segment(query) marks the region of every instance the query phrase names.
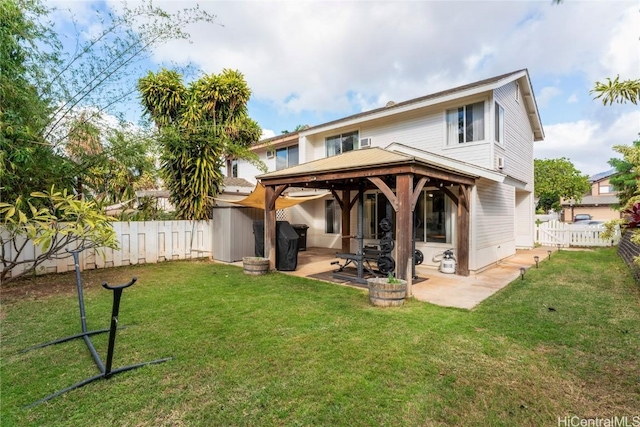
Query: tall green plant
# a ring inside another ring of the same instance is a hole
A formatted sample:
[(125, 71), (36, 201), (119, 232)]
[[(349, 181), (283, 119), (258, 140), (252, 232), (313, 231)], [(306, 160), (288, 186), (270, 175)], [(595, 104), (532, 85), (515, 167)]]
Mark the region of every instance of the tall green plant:
[(608, 180), (616, 191), (619, 202), (619, 208), (624, 208), (628, 202), (633, 197), (639, 193), (640, 173), (640, 138), (628, 146), (618, 145), (613, 147), (613, 149), (623, 155), (623, 159), (615, 158), (609, 159), (609, 164), (614, 167), (616, 173)]
[(584, 194), (590, 190), (590, 184), (587, 175), (581, 174), (569, 160), (565, 158), (559, 158), (557, 159), (535, 159), (534, 164), (535, 196), (539, 198), (539, 208), (547, 209), (559, 210), (561, 199), (573, 199), (579, 202), (582, 198)]
[[(187, 26), (198, 22), (213, 23), (215, 17), (197, 8), (186, 8), (174, 13), (168, 13), (148, 0), (144, 0), (131, 7), (124, 3), (118, 15), (101, 9), (98, 31), (78, 33), (67, 50), (47, 20), (55, 12), (62, 15), (65, 11), (47, 7), (41, 0), (0, 0), (0, 162), (0, 190), (3, 201), (14, 201), (20, 196), (26, 201), (32, 192), (41, 191), (55, 184), (57, 188), (73, 189), (78, 177), (88, 183), (90, 167), (95, 163), (85, 154), (82, 162), (70, 161), (67, 154), (73, 150), (74, 141), (80, 131), (102, 114), (108, 113), (122, 118), (123, 106), (136, 95), (136, 80), (142, 73), (141, 62), (150, 57), (153, 48), (171, 40), (188, 39)], [(67, 15), (75, 25), (77, 19), (68, 12)], [(91, 15), (81, 18), (92, 20)]]
[(182, 76), (175, 71), (163, 69), (156, 73), (151, 72), (139, 81), (138, 86), (142, 104), (147, 114), (156, 124), (162, 149), (162, 176), (168, 189), (179, 218), (199, 220), (209, 219), (212, 213), (213, 199), (219, 191), (224, 179), (221, 168), (226, 158), (245, 158), (258, 163), (257, 157), (248, 149), (251, 143), (259, 139), (261, 131), (257, 123), (248, 116), (247, 105), (251, 92), (242, 74), (237, 71), (224, 69), (222, 73), (206, 75), (186, 86), (182, 82)]

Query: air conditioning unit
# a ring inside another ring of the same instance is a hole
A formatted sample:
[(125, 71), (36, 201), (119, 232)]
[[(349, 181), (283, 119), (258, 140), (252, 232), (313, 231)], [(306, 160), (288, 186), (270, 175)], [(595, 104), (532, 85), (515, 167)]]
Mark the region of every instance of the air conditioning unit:
[(266, 154), (267, 155), (267, 159), (271, 159), (275, 157), (275, 150), (268, 150)]
[(372, 138), (368, 137), (370, 138), (361, 138), (360, 141), (360, 148), (370, 147), (372, 142)]
[(503, 169), (505, 166), (505, 158), (502, 156), (498, 156), (496, 160), (497, 160), (497, 168), (499, 169)]

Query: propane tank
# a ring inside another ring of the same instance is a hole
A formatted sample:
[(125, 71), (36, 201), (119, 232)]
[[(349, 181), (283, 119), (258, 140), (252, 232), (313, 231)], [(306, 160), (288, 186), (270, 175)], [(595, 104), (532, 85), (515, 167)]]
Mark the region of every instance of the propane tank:
[(447, 250), (443, 253), (443, 257), (441, 261), (439, 270), (443, 273), (451, 274), (455, 273), (456, 267), (456, 262), (452, 250)]

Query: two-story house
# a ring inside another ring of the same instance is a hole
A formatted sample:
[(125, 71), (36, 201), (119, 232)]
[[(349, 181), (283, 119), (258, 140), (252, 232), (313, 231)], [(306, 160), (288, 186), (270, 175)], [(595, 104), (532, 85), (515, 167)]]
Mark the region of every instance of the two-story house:
[(562, 215), (563, 220), (570, 223), (576, 215), (585, 214), (590, 215), (592, 219), (606, 221), (622, 218), (622, 214), (617, 208), (619, 201), (617, 194), (609, 180), (616, 173), (615, 168), (611, 170), (594, 175), (589, 178), (591, 185), (591, 189), (589, 193), (585, 194), (579, 202), (572, 199), (562, 201), (563, 210)]
[[(380, 222), (387, 217), (392, 223), (393, 254), (398, 264), (398, 275), (403, 278), (415, 245), (424, 255), (424, 264), (436, 265), (432, 257), (452, 247), (458, 259), (458, 274), (466, 275), (483, 269), (515, 253), (516, 248), (529, 248), (534, 246), (534, 209), (533, 142), (543, 140), (544, 133), (527, 69), (521, 70), (406, 101), (388, 104), (383, 107), (262, 141), (254, 146), (254, 150), (267, 165), (270, 172), (263, 174), (249, 163), (240, 162), (237, 166), (238, 176), (253, 182), (259, 181), (266, 186), (265, 228), (275, 221), (274, 199), (286, 189), (291, 194), (310, 194), (325, 191), (326, 197), (307, 202), (278, 213), (278, 218), (309, 225), (306, 245), (356, 252), (364, 245), (380, 243), (381, 236), (386, 235)], [(274, 231), (265, 231), (265, 248), (274, 245)]]

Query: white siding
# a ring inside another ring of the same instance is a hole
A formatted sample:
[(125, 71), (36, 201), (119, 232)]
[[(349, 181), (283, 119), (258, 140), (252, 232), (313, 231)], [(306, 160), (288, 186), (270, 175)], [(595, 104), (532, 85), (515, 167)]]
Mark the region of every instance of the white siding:
[[(325, 233), (325, 201), (333, 198), (329, 195), (323, 198), (306, 202), (295, 206), (289, 209), (288, 215), (292, 224), (305, 224), (309, 226), (307, 233), (307, 247), (316, 247), (333, 248), (339, 250), (341, 247), (341, 233), (331, 234)], [(355, 206), (352, 214), (355, 210)]]
[(515, 189), (511, 186), (482, 179), (477, 182), (474, 194), (472, 206), (471, 219), (472, 236), (471, 243), (470, 270), (477, 270), (485, 267), (515, 253), (515, 241), (514, 237), (515, 229)]
[[(250, 182), (255, 184), (257, 181), (255, 177), (264, 173), (254, 165), (245, 160), (238, 160), (238, 177), (243, 178)], [(275, 171), (275, 157), (267, 160), (267, 150), (265, 149), (256, 152), (260, 160), (265, 163), (269, 171)]]
[(527, 183), (526, 190), (533, 191), (533, 133), (524, 104), (524, 100), (516, 101), (515, 95), (516, 87), (515, 82), (511, 82), (494, 91), (495, 100), (504, 108), (505, 132), (505, 140), (504, 147), (496, 142), (496, 155), (505, 157), (506, 163), (503, 172), (508, 175), (521, 181)]

